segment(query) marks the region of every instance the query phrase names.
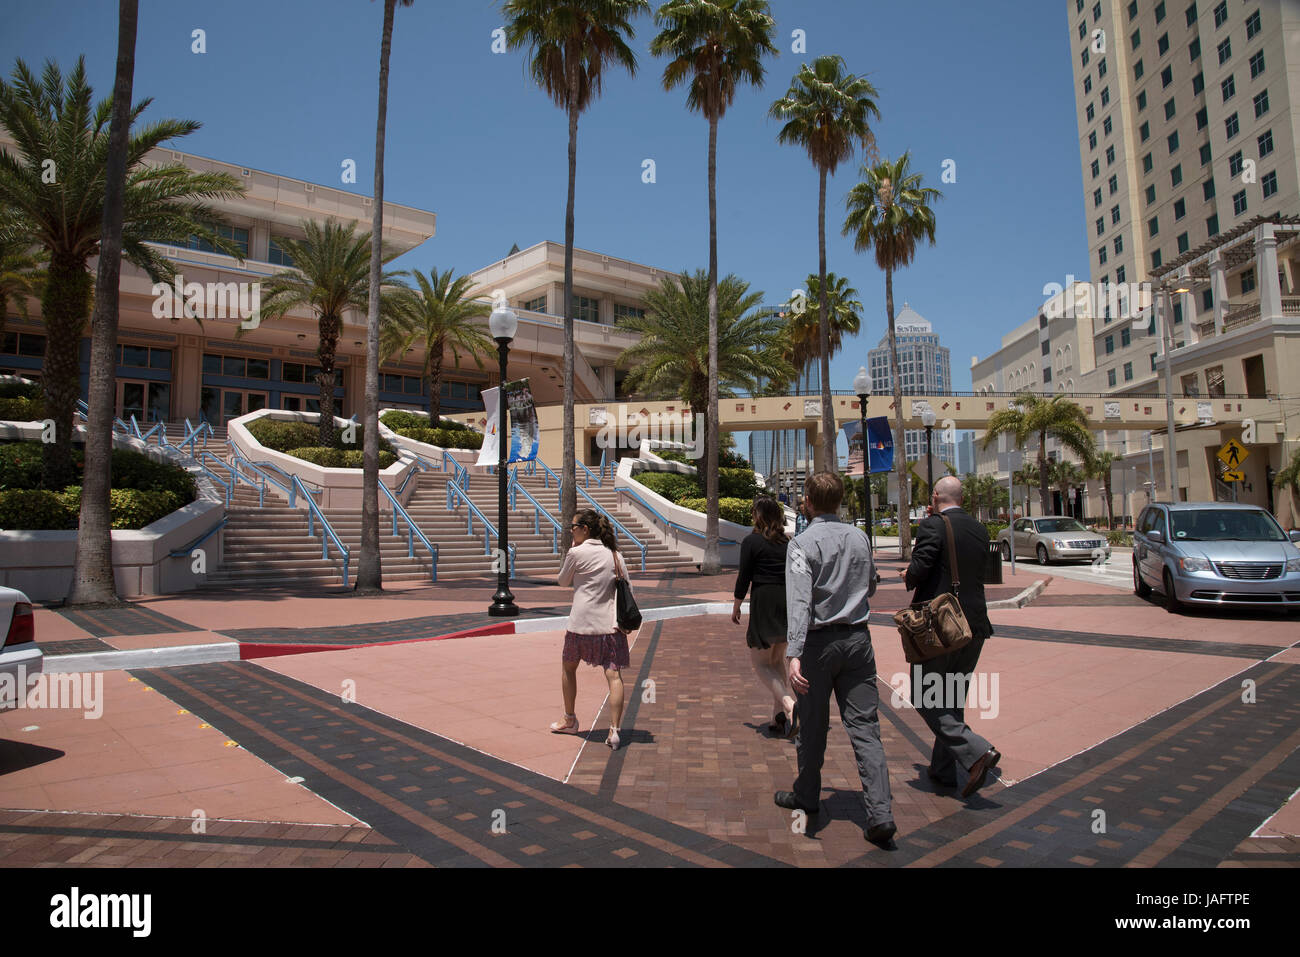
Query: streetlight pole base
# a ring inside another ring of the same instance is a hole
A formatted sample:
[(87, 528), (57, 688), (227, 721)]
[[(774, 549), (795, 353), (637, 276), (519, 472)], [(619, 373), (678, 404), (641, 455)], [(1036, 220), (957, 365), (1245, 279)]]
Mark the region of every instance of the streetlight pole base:
[(520, 614), (520, 610), (513, 600), (514, 596), (508, 589), (503, 587), (498, 590), (493, 599), (493, 603), (489, 606), (488, 613), (490, 617), (516, 617)]

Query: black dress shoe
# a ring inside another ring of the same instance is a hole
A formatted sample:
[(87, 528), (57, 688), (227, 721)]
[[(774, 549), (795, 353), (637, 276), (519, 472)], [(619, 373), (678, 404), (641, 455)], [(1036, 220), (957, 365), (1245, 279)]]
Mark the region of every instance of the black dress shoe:
[(892, 850), (897, 848), (893, 838), (897, 831), (895, 822), (887, 822), (870, 827), (865, 832), (866, 840), (886, 850)]
[(799, 715), (797, 705), (792, 712), (792, 717), (785, 731), (785, 735), (788, 740), (793, 740), (797, 737), (799, 728)]
[(792, 791), (779, 791), (774, 793), (774, 803), (780, 807), (792, 810), (799, 810), (811, 816), (819, 814), (819, 808), (806, 808), (798, 803), (794, 794)]
[(994, 748), (990, 748), (970, 769), (970, 777), (961, 793), (962, 798), (969, 798), (984, 785), (989, 771), (996, 767), (1001, 757), (1000, 753)]
[(770, 731), (783, 737), (785, 736), (785, 732), (787, 720), (784, 712), (778, 712), (774, 717), (772, 722), (768, 726)]

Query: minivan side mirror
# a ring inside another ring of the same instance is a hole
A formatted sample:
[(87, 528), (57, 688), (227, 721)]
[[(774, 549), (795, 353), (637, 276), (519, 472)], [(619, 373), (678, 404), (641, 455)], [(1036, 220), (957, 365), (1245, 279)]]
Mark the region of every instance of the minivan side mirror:
[(1158, 530), (1153, 529), (1145, 533), (1147, 538), (1151, 541), (1156, 542), (1163, 542), (1163, 533)]
[(1288, 534), (1290, 540), (1294, 543), (1300, 544), (1300, 529), (1292, 529)]

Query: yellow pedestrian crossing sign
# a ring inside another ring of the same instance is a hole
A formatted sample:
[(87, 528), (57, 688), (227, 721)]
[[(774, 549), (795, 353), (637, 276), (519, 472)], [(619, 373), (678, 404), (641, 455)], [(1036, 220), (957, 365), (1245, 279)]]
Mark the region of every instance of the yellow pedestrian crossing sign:
[(1235, 470), (1239, 468), (1249, 453), (1236, 439), (1230, 439), (1218, 450), (1217, 457), (1230, 469)]
[(1227, 470), (1223, 472), (1221, 477), (1224, 482), (1241, 482), (1245, 481), (1245, 472), (1236, 470)]

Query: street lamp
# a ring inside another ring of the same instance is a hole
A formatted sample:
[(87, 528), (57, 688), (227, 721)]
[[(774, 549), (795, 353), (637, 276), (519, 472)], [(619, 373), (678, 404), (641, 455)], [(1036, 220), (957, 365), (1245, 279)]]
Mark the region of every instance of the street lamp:
[(518, 317), (504, 301), (498, 301), (489, 318), (489, 330), (498, 347), (500, 386), (498, 396), (497, 427), (498, 449), (498, 556), (497, 589), (487, 613), (494, 617), (516, 617), (520, 611), (509, 588), (509, 555), (506, 460), (507, 433), (505, 429), (506, 411), (504, 389), (507, 379), (508, 350), (517, 330)]
[(863, 365), (853, 380), (853, 387), (860, 401), (860, 418), (861, 428), (860, 437), (863, 459), (863, 482), (865, 490), (867, 517), (867, 529), (870, 545), (874, 550), (874, 522), (869, 455), (869, 447), (867, 439), (867, 402), (872, 391), (873, 379)]
[[(1173, 405), (1172, 362), (1173, 337), (1172, 328), (1173, 316), (1172, 293), (1185, 294), (1191, 290), (1185, 287), (1176, 287), (1168, 277), (1161, 282), (1165, 304), (1162, 333), (1165, 354), (1164, 371), (1167, 413), (1167, 438), (1165, 450), (1165, 467), (1170, 502), (1178, 502), (1176, 469), (1175, 428)], [(1151, 477), (1154, 489), (1154, 476)]]
[(932, 447), (932, 433), (937, 417), (933, 410), (927, 407), (922, 414), (922, 421), (925, 428), (926, 436), (927, 471), (927, 487), (930, 495), (933, 496), (933, 470)]

